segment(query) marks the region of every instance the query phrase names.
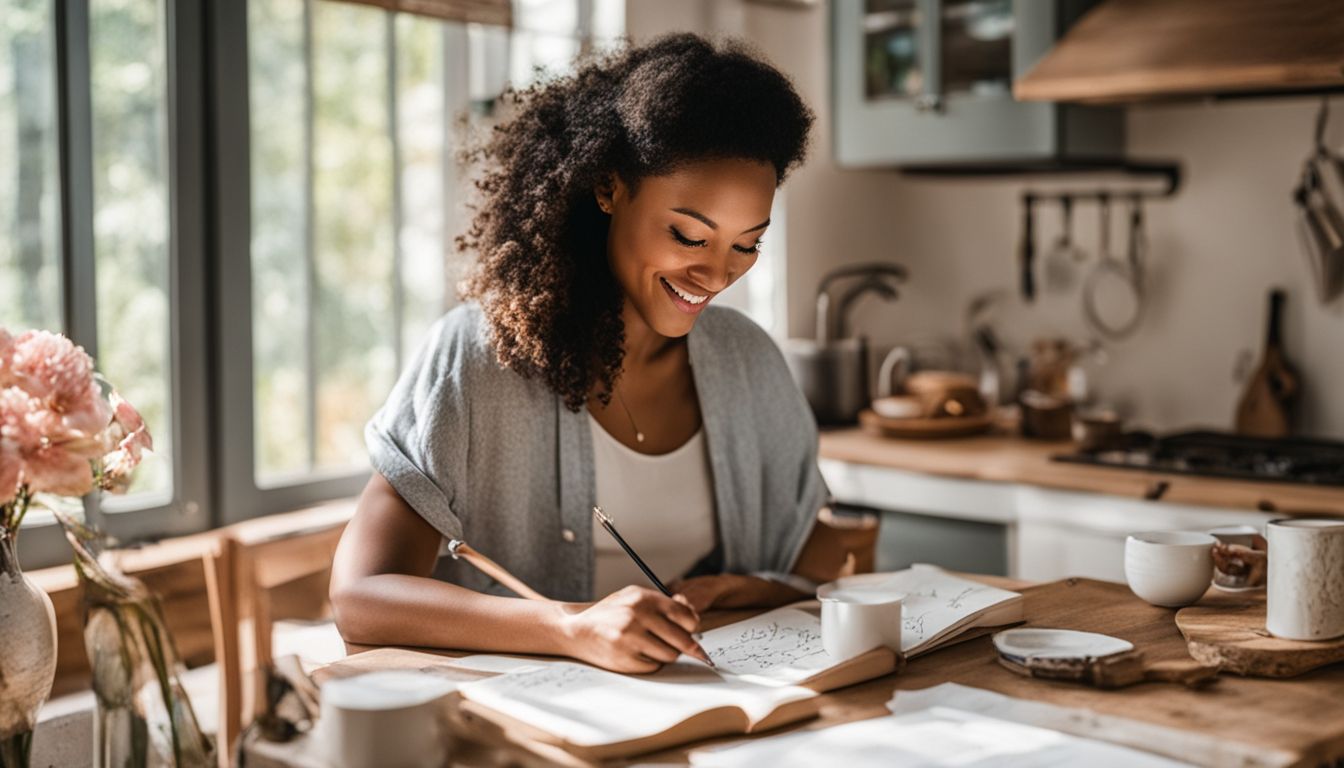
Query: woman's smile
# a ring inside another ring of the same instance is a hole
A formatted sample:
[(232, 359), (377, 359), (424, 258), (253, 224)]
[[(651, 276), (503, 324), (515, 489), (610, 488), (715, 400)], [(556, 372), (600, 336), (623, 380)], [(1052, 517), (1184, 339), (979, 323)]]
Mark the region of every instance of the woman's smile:
[(702, 294), (691, 291), (681, 287), (664, 277), (658, 278), (675, 306), (680, 310), (688, 314), (695, 314), (702, 311), (714, 294), (710, 292)]

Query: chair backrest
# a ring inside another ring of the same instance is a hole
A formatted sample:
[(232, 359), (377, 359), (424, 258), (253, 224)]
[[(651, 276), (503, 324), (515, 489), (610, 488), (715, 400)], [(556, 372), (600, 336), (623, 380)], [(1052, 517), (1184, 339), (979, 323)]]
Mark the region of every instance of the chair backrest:
[(344, 521), (325, 524), (303, 531), (273, 535), (245, 527), (220, 530), (218, 544), (206, 556), (211, 613), (216, 634), (216, 656), (221, 672), (219, 734), (222, 758), (228, 755), (242, 729), (264, 710), (265, 702), (265, 671), (272, 663), (272, 629), (276, 619), (296, 617), (311, 618), (329, 614), (327, 584), (335, 549), (344, 528)]

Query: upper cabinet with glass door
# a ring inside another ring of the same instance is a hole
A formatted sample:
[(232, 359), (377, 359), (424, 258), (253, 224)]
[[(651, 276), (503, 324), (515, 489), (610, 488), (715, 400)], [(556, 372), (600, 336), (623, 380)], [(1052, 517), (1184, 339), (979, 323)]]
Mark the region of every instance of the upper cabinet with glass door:
[(1011, 92), (1013, 79), (1025, 73), (1095, 0), (835, 0), (831, 3), (832, 97), (835, 118), (834, 153), (839, 165), (853, 167), (902, 165), (1032, 163), (1069, 158), (1117, 157), (1123, 149), (1123, 115), (1118, 109), (1015, 102)]

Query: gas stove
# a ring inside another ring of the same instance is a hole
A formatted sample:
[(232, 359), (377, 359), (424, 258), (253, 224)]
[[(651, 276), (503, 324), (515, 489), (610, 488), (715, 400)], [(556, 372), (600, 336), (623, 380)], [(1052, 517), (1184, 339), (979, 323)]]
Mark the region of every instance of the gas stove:
[(1262, 481), (1273, 481), (1336, 486), (1344, 486), (1344, 442), (1298, 438), (1265, 439), (1211, 431), (1191, 431), (1160, 436), (1144, 432), (1129, 432), (1104, 447), (1053, 456), (1055, 461), (1194, 475)]

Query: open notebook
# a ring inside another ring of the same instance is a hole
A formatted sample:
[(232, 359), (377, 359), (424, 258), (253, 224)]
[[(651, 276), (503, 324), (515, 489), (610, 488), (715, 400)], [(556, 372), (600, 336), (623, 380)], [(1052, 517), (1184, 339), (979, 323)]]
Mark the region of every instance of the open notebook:
[[(841, 662), (829, 656), (821, 646), (821, 630), (815, 602), (775, 610), (704, 633), (700, 643), (718, 666), (714, 671), (686, 656), (650, 675), (626, 676), (574, 662), (510, 662), (505, 674), (460, 686), (463, 712), (486, 719), (515, 736), (552, 745), (589, 760), (625, 757), (712, 737), (767, 730), (816, 715), (815, 694), (879, 677), (899, 669), (904, 659), (884, 646)], [(909, 609), (902, 645), (906, 656), (926, 652), (974, 627), (1021, 621), (1021, 596), (951, 576), (940, 569), (925, 566), (897, 573), (876, 575), (862, 589), (896, 589), (908, 595)]]

